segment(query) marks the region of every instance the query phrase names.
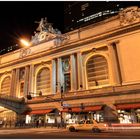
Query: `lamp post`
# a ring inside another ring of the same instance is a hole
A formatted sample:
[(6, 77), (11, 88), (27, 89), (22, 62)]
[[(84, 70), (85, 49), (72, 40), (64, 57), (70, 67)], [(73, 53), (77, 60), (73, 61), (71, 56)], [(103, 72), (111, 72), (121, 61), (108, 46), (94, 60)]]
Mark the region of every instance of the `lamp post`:
[[(60, 103), (62, 109), (63, 107), (63, 91), (64, 93), (63, 87), (60, 82), (57, 82), (56, 85), (57, 87), (59, 83), (60, 89)], [(61, 126), (62, 128), (63, 120), (63, 116), (62, 111), (60, 111), (61, 122)]]

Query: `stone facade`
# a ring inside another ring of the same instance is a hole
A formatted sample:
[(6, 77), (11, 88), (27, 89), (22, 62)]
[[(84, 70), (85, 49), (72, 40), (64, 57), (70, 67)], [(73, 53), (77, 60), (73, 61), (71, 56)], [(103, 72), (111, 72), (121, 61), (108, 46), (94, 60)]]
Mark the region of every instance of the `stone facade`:
[[(69, 108), (70, 110), (75, 107), (79, 107), (82, 111), (78, 111), (85, 115), (81, 107), (81, 103), (85, 107), (92, 106), (90, 107), (98, 106), (102, 106), (102, 110), (88, 110), (87, 115), (92, 112), (93, 118), (99, 111), (99, 118), (101, 114), (106, 122), (107, 121), (118, 122), (119, 117), (119, 113), (116, 106), (119, 104), (130, 104), (134, 103), (138, 105), (140, 101), (140, 71), (139, 73), (140, 63), (139, 59), (140, 53), (139, 40), (140, 32), (139, 7), (131, 7), (120, 12), (120, 14), (116, 16), (98, 23), (69, 32), (63, 35), (58, 35), (48, 39), (48, 33), (46, 41), (45, 39), (37, 44), (33, 45), (26, 49), (22, 49), (0, 56), (0, 94), (7, 94), (14, 97), (25, 98), (25, 102), (30, 110), (53, 109), (64, 112), (63, 117), (65, 118), (66, 113), (72, 114), (75, 112), (63, 111), (63, 109)], [(132, 116), (131, 109), (138, 111), (140, 107), (131, 107), (127, 109)], [(30, 93), (33, 99), (28, 101), (27, 97)], [(39, 91), (42, 91), (42, 96), (39, 96)], [(6, 84), (10, 86), (10, 91), (6, 85)], [(6, 79), (8, 76), (10, 80)]]

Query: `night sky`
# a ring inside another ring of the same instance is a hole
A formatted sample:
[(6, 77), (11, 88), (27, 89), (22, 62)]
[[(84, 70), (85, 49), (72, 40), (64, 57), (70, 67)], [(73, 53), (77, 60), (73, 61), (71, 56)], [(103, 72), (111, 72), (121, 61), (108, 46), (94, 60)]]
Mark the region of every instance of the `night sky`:
[(34, 22), (36, 21), (40, 21), (41, 18), (47, 17), (48, 21), (48, 22), (53, 23), (53, 27), (56, 28), (58, 28), (61, 32), (63, 29), (63, 16), (63, 10), (64, 12), (63, 6), (64, 2), (62, 1), (0, 1), (0, 49), (10, 47), (8, 46), (14, 45), (19, 43), (19, 38), (23, 38), (22, 37), (26, 38), (30, 40), (32, 35), (34, 35), (34, 32), (38, 26), (38, 24)]
[[(72, 3), (76, 1), (0, 1), (0, 50), (4, 48), (7, 48), (16, 44), (19, 44), (19, 39), (22, 38), (27, 38), (29, 41), (31, 38), (33, 34), (34, 36), (34, 32), (38, 26), (38, 24), (34, 22), (36, 21), (40, 21), (42, 17), (43, 18), (47, 17), (48, 21), (48, 22), (53, 23), (53, 27), (56, 28), (58, 28), (63, 34), (64, 26), (64, 3)], [(96, 5), (97, 2), (98, 1), (92, 1), (96, 3), (94, 4)], [(130, 6), (132, 2), (130, 0), (129, 3)], [(140, 0), (136, 5), (139, 4), (140, 6)], [(125, 4), (128, 4), (127, 0), (126, 2), (125, 0)], [(96, 8), (96, 6), (94, 8), (95, 10)], [(98, 6), (97, 8), (100, 9)]]

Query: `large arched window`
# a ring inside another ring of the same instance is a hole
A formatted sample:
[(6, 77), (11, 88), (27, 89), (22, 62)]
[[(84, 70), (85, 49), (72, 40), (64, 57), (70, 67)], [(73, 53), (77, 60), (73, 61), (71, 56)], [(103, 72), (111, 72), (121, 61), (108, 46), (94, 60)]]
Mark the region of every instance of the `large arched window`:
[(10, 76), (8, 76), (4, 78), (1, 84), (1, 94), (8, 95), (10, 95), (10, 88), (11, 80)]
[(37, 88), (36, 86), (37, 92), (38, 93), (41, 91), (43, 95), (48, 95), (46, 94), (50, 93), (50, 70), (47, 68), (43, 68), (38, 72), (37, 77), (37, 83), (36, 84)]
[(108, 66), (106, 58), (100, 55), (95, 55), (97, 56), (93, 56), (89, 58), (86, 64), (87, 76), (87, 78), (88, 88), (92, 88), (92, 87), (104, 85), (109, 84)]

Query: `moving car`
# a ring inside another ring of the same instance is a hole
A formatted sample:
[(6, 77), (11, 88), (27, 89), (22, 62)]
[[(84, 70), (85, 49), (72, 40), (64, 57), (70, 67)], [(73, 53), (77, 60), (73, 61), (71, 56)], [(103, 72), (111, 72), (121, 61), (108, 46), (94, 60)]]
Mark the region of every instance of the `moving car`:
[(72, 132), (80, 130), (91, 130), (93, 132), (99, 132), (104, 131), (108, 129), (108, 125), (105, 123), (99, 123), (95, 120), (81, 120), (81, 121), (75, 124), (71, 124), (67, 125), (66, 129), (67, 128), (70, 132)]

